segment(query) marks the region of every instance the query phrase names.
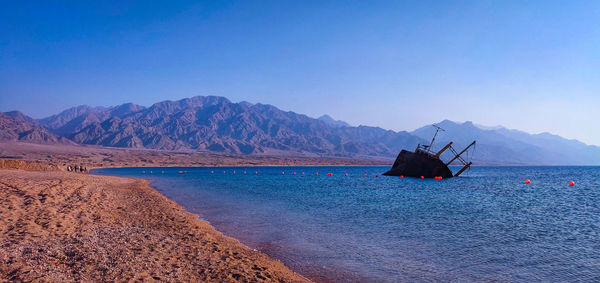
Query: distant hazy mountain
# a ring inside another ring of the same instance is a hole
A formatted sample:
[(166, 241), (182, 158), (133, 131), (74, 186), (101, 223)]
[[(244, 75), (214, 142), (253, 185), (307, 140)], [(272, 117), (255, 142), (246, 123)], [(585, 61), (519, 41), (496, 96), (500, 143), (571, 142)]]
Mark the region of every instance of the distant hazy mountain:
[[(363, 126), (354, 127), (325, 115), (317, 119), (260, 103), (254, 104), (246, 102), (234, 103), (222, 97), (209, 96), (205, 97), (198, 96), (177, 101), (165, 101), (146, 107), (129, 103), (112, 107), (78, 106), (44, 119), (35, 120), (17, 111), (8, 112), (0, 116), (0, 140), (22, 141), (37, 143), (75, 143), (119, 147), (250, 154), (296, 155), (381, 159), (393, 159), (401, 149), (414, 150), (419, 143), (428, 144), (436, 129), (429, 125), (408, 133)], [(600, 165), (600, 148), (547, 133), (531, 134), (502, 127), (488, 127), (476, 125), (470, 122), (459, 123), (446, 120), (437, 124), (446, 130), (440, 133), (433, 148), (438, 150), (451, 140), (459, 151), (473, 140), (478, 140), (473, 161), (477, 164), (558, 165)], [(448, 150), (442, 157), (447, 160), (451, 157)]]
[(145, 148), (172, 150), (196, 150), (245, 154), (256, 153), (293, 154), (353, 157), (358, 158), (393, 158), (402, 148), (415, 146), (422, 140), (405, 132), (396, 132), (374, 127), (342, 127), (292, 112), (285, 112), (271, 105), (243, 103), (233, 103), (222, 97), (207, 96), (185, 99), (177, 101), (165, 101), (157, 103), (147, 108), (132, 104), (106, 108), (95, 108), (87, 106), (81, 106), (66, 110), (59, 114), (40, 120), (41, 124), (56, 133), (64, 136), (78, 143), (120, 147)]
[(18, 121), (19, 121), (31, 124), (33, 126), (39, 126), (39, 125), (38, 121), (30, 117), (19, 111), (12, 111), (3, 113), (4, 114)]
[(0, 114), (0, 141), (6, 142), (7, 141), (16, 141), (39, 144), (74, 144), (74, 143), (65, 138), (59, 137), (45, 129), (41, 127), (37, 126), (37, 122), (31, 118), (17, 111), (8, 112), (11, 116), (1, 113)]
[(340, 120), (336, 120), (329, 116), (330, 115), (325, 114), (318, 118), (318, 120), (320, 120), (324, 122), (329, 125), (336, 127), (350, 127), (350, 125), (349, 124), (345, 122)]
[[(435, 144), (438, 150), (450, 141), (454, 141), (454, 148), (461, 149), (477, 139), (474, 159), (476, 163), (497, 164), (518, 164), (571, 165), (600, 164), (600, 148), (595, 146), (589, 146), (574, 140), (568, 140), (555, 135), (551, 135), (546, 133), (534, 135), (519, 131), (506, 129), (502, 127), (483, 128), (475, 125), (471, 122), (459, 123), (446, 120), (436, 124), (446, 130), (439, 133)], [(435, 132), (435, 127), (425, 126), (410, 133), (430, 140)], [(449, 158), (449, 153), (445, 153), (443, 157)]]

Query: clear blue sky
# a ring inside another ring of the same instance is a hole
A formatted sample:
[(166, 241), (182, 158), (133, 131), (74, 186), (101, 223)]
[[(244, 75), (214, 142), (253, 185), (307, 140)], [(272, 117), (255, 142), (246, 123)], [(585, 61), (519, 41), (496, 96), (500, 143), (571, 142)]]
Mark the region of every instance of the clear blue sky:
[(108, 106), (131, 102), (147, 106), (155, 102), (201, 95), (221, 95), (235, 101), (261, 102), (316, 117), (326, 113), (355, 125), (363, 124), (398, 130), (409, 130), (445, 119), (491, 125), (502, 125), (535, 133), (547, 131), (600, 146), (600, 1), (415, 1), (411, 2), (391, 1), (209, 1), (202, 3), (179, 1), (43, 1), (37, 2), (5, 1), (0, 12), (0, 111), (19, 110), (38, 119), (81, 104)]

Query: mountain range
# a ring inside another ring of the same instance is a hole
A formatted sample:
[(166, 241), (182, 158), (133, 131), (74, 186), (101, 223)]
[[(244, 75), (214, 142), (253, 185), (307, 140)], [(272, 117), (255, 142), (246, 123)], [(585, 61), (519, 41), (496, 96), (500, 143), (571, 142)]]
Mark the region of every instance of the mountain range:
[[(223, 97), (209, 96), (197, 96), (181, 100), (158, 102), (149, 107), (128, 103), (111, 107), (76, 106), (53, 116), (37, 120), (17, 111), (0, 114), (0, 141), (17, 141), (34, 143), (98, 145), (112, 147), (139, 148), (185, 151), (204, 151), (225, 153), (341, 157), (387, 160), (394, 158), (402, 148), (412, 150), (420, 143), (429, 143), (435, 131), (434, 127), (426, 126), (411, 132), (386, 130), (378, 127), (359, 126), (355, 127), (326, 115), (317, 119), (289, 111), (283, 111), (271, 105), (244, 102), (234, 103)], [(473, 162), (480, 164), (553, 165), (575, 165), (600, 164), (600, 148), (547, 133), (534, 135), (501, 127), (487, 127), (475, 125), (471, 122), (459, 123), (446, 120), (437, 124), (446, 130), (438, 135), (434, 146), (440, 148), (452, 139), (455, 148), (461, 149), (473, 140), (478, 140)]]
[(46, 144), (57, 144), (74, 145), (75, 143), (66, 138), (55, 135), (48, 130), (40, 126), (37, 121), (17, 111), (10, 111), (12, 112), (0, 113), (0, 141), (17, 141), (29, 143)]

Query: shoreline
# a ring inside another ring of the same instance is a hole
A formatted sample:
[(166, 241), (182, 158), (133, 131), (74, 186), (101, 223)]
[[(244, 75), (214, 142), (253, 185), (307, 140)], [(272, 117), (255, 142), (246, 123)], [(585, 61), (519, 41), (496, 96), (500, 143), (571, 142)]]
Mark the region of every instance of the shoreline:
[[(264, 247), (258, 242), (248, 241), (247, 244), (242, 241), (245, 238), (236, 238), (235, 233), (230, 234), (220, 230), (207, 219), (200, 217), (198, 213), (202, 213), (201, 211), (193, 212), (183, 205), (165, 195), (158, 186), (152, 184), (156, 181), (140, 176), (120, 176), (118, 177), (140, 179), (149, 181), (148, 186), (162, 195), (166, 198), (176, 203), (180, 206), (188, 213), (195, 216), (199, 220), (205, 222), (209, 225), (216, 231), (227, 237), (232, 239), (248, 249), (261, 253), (283, 264), (297, 275), (310, 282), (360, 282), (367, 278), (357, 275), (355, 271), (350, 271), (343, 267), (337, 267), (334, 269), (328, 269), (324, 266), (310, 265), (295, 265), (289, 262), (287, 262), (293, 265), (289, 266), (285, 263), (291, 259), (284, 256), (269, 253), (269, 249), (263, 249)], [(207, 168), (215, 166), (182, 166), (189, 168)], [(343, 165), (334, 166), (328, 165), (317, 165), (316, 167), (346, 167)], [(380, 167), (380, 165), (360, 166), (362, 165), (352, 165), (355, 167)], [(101, 176), (115, 176), (110, 173), (98, 175)], [(170, 168), (168, 167), (159, 167), (146, 167), (147, 169), (158, 168)], [(149, 173), (144, 175), (163, 175), (156, 172), (153, 174)], [(120, 168), (144, 168), (142, 167), (117, 167)], [(226, 166), (229, 167), (241, 168), (245, 166)], [(274, 165), (271, 167), (285, 167), (287, 166)], [(89, 170), (89, 174), (94, 174), (93, 170)], [(104, 168), (96, 168), (95, 170), (105, 169)], [(301, 166), (288, 166), (291, 167), (303, 167)], [(116, 169), (114, 167), (106, 169)], [(263, 166), (267, 168), (272, 166)]]
[[(218, 234), (223, 239), (220, 244), (247, 252), (237, 252), (249, 258), (258, 258), (270, 267), (265, 270), (252, 270), (255, 267), (242, 264), (230, 254), (211, 264), (236, 264), (248, 273), (228, 272), (224, 275), (241, 274), (239, 278), (214, 278), (197, 276), (191, 271), (180, 277), (159, 277), (175, 279), (179, 281), (236, 281), (241, 280), (262, 281), (261, 276), (267, 281), (305, 282), (310, 280), (290, 269), (278, 260), (244, 244), (240, 240), (222, 233), (205, 220), (163, 195), (144, 178), (121, 177), (92, 174), (92, 170), (107, 168), (142, 167), (273, 167), (277, 166), (306, 167), (333, 166), (337, 167), (372, 166), (383, 166), (385, 161), (348, 159), (344, 158), (323, 158), (292, 156), (240, 156), (198, 153), (164, 152), (144, 149), (138, 150), (97, 147), (40, 145), (21, 143), (0, 143), (0, 202), (5, 201), (0, 210), (3, 215), (9, 215), (4, 220), (0, 219), (0, 281), (12, 279), (44, 278), (48, 281), (69, 281), (93, 278), (97, 280), (136, 279), (136, 274), (115, 266), (111, 268), (124, 272), (120, 277), (100, 276), (87, 269), (98, 267), (98, 251), (88, 251), (93, 260), (82, 265), (87, 268), (83, 275), (59, 277), (73, 271), (76, 261), (69, 262), (72, 266), (67, 268), (61, 263), (30, 262), (27, 256), (21, 253), (8, 258), (2, 255), (8, 246), (12, 250), (25, 250), (29, 256), (48, 260), (48, 250), (52, 250), (53, 254), (65, 254), (50, 247), (38, 252), (31, 248), (31, 243), (23, 240), (45, 239), (50, 242), (67, 241), (56, 246), (71, 244), (68, 237), (57, 232), (67, 226), (80, 226), (88, 230), (97, 230), (96, 224), (72, 219), (69, 225), (59, 222), (67, 216), (60, 210), (71, 206), (68, 199), (60, 198), (60, 194), (67, 192), (74, 193), (80, 188), (100, 187), (113, 192), (119, 189), (114, 187), (115, 180), (126, 180), (135, 186), (129, 188), (135, 192), (146, 192), (141, 196), (137, 196), (138, 201), (158, 196), (161, 208), (168, 203), (168, 209), (187, 215), (185, 219), (193, 218), (184, 229), (203, 227), (201, 231), (206, 235)], [(67, 213), (94, 214), (108, 205), (79, 198), (78, 207), (86, 207)], [(113, 223), (127, 222), (129, 215), (116, 216), (123, 208), (102, 212), (113, 217)], [(67, 165), (81, 165), (88, 168), (88, 174), (65, 171)], [(121, 249), (107, 237), (104, 244), (99, 240), (96, 244), (108, 245), (117, 250)], [(2, 195), (7, 187), (22, 190), (11, 195)], [(130, 240), (152, 242), (153, 236), (148, 239), (140, 239), (130, 234)], [(121, 199), (117, 202), (124, 202), (131, 206), (136, 206), (130, 201)], [(164, 221), (164, 216), (159, 220), (147, 219), (148, 223)], [(131, 269), (136, 267), (124, 262), (122, 267)], [(37, 273), (26, 268), (22, 270), (23, 266), (33, 266)], [(45, 193), (51, 186), (56, 186), (51, 194)], [(85, 260), (90, 258), (77, 253), (77, 257)], [(55, 198), (57, 202), (48, 202), (45, 198)], [(43, 217), (42, 227), (35, 221)], [(212, 273), (202, 268), (197, 268), (207, 274)], [(44, 247), (44, 240), (35, 244)], [(58, 226), (45, 224), (54, 221)], [(7, 206), (7, 199), (15, 203)], [(28, 219), (28, 223), (21, 223), (21, 219)], [(48, 216), (48, 211), (53, 212), (54, 216)], [(268, 273), (272, 278), (259, 274)], [(153, 279), (145, 275), (139, 278)], [(46, 197), (39, 199), (40, 193)], [(149, 252), (146, 257), (154, 257)], [(154, 270), (162, 270), (157, 265)], [(62, 270), (53, 274), (52, 270)], [(170, 253), (163, 249), (161, 253)], [(122, 250), (125, 254), (131, 250)], [(102, 252), (110, 254), (111, 250)], [(201, 242), (197, 246), (206, 245)]]
[[(161, 193), (158, 189), (151, 185), (155, 181), (150, 179), (131, 177), (124, 177), (108, 175), (96, 175), (99, 176), (106, 176), (124, 178), (128, 178), (142, 180), (147, 181), (146, 187), (147, 186), (178, 206), (186, 213), (191, 215), (199, 221), (203, 222), (210, 226), (214, 231), (220, 234), (224, 237), (228, 238), (235, 241), (240, 245), (244, 247), (249, 250), (260, 253), (280, 263), (290, 270), (296, 275), (300, 277), (308, 282), (313, 282), (303, 275), (297, 272), (286, 265), (280, 260), (269, 255), (255, 248), (253, 248), (245, 244), (240, 240), (232, 236), (228, 235), (223, 232), (218, 230), (209, 220), (205, 219), (194, 213), (187, 210), (187, 208), (173, 200)], [(116, 168), (122, 168), (121, 166)], [(197, 166), (200, 167), (205, 167), (203, 166)]]
[(68, 281), (89, 280), (121, 280), (134, 279), (192, 281), (263, 281), (308, 282), (306, 278), (293, 271), (278, 260), (245, 245), (235, 238), (224, 235), (207, 222), (162, 194), (150, 185), (150, 179), (50, 171), (31, 171), (0, 169), (0, 194), (4, 203), (0, 208), (4, 216), (0, 223), (0, 278), (8, 280)]
[(92, 175), (91, 170), (106, 169), (131, 168), (181, 168), (185, 167), (190, 168), (223, 168), (227, 167), (242, 168), (270, 167), (379, 167), (392, 166), (388, 164), (371, 165), (349, 164), (351, 165), (336, 164), (332, 165), (322, 164), (316, 164), (290, 165), (268, 164), (262, 164), (258, 165), (188, 165), (166, 166), (151, 165), (151, 166), (138, 165), (132, 166), (115, 166), (93, 167), (89, 167), (88, 170)]

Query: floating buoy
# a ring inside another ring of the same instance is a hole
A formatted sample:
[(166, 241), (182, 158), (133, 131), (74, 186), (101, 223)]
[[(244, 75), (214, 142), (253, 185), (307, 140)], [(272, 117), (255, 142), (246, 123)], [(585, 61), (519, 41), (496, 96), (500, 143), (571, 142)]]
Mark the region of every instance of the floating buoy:
[(293, 172), (293, 175), (296, 175), (296, 172)]
[(347, 172), (346, 174), (345, 172), (345, 176), (348, 176)]
[(223, 171), (223, 174), (227, 173), (225, 172), (227, 171)]
[(150, 174), (152, 174), (152, 171), (149, 171)]
[(331, 176), (332, 176), (332, 173), (329, 173), (326, 175)]
[(178, 171), (178, 173), (182, 174), (184, 172), (182, 171)]
[(530, 184), (531, 181), (528, 179), (526, 179), (525, 182), (526, 184)]
[(257, 170), (256, 172), (255, 170), (255, 174), (258, 174)]
[(281, 172), (282, 175), (284, 175), (284, 172)]
[(212, 174), (215, 172), (213, 171), (209, 172)]
[(246, 174), (246, 171), (243, 171), (244, 174)]
[(367, 177), (367, 174), (364, 174), (364, 177)]
[(420, 176), (421, 179), (424, 179), (424, 176)]
[(304, 175), (306, 173), (303, 172), (300, 174)]
[(403, 174), (402, 176), (401, 174), (400, 178), (404, 178)]
[(375, 176), (376, 178), (380, 176), (376, 174)]
[(318, 175), (318, 172), (316, 172), (315, 175)]
[(234, 170), (233, 173), (234, 174), (237, 172)]
[(145, 174), (145, 171), (142, 171), (143, 174)]
[(161, 174), (164, 174), (164, 171), (161, 171)]
[(569, 181), (569, 186), (574, 186), (575, 185), (574, 181)]

